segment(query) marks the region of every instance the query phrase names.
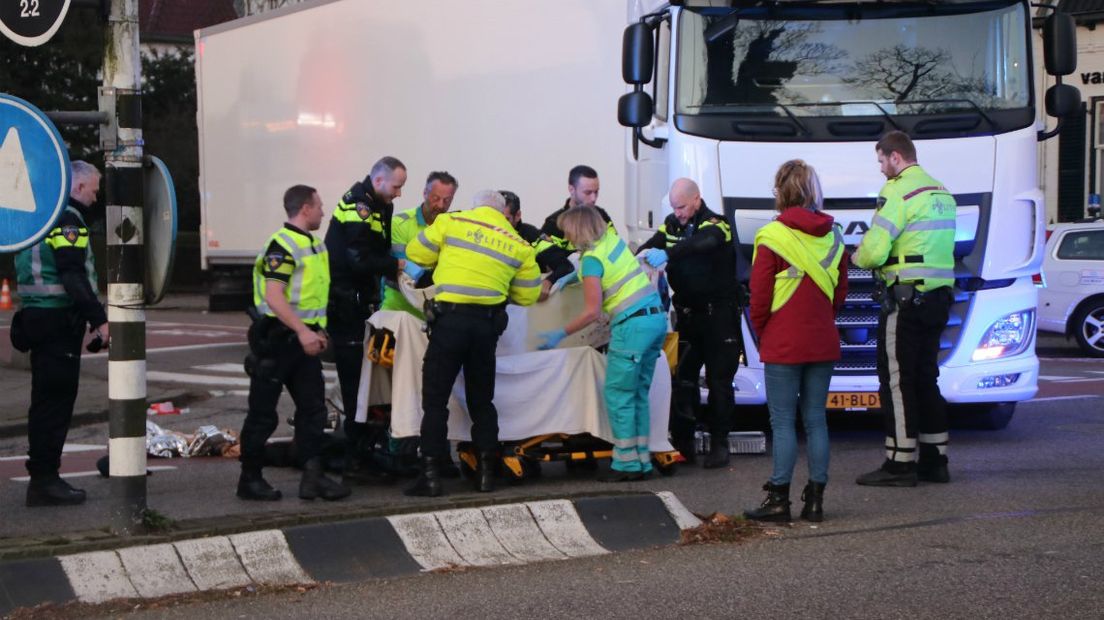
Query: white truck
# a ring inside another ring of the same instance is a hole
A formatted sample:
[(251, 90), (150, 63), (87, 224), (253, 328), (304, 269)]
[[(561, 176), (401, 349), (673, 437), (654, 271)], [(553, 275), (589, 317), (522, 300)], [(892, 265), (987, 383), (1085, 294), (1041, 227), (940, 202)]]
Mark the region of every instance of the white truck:
[[(1026, 0), (919, 2), (808, 2), (609, 0), (415, 0), (401, 3), (337, 0), (309, 3), (197, 32), (203, 257), (205, 269), (246, 268), (281, 217), (278, 198), (285, 187), (300, 182), (316, 185), (329, 205), (383, 153), (403, 158), (412, 175), (398, 209), (419, 205), (422, 177), (432, 169), (447, 169), (461, 179), (460, 208), (468, 192), (489, 187), (515, 190), (522, 197), (524, 219), (537, 223), (565, 201), (567, 169), (580, 162), (598, 169), (603, 187), (599, 200), (631, 242), (647, 239), (671, 209), (665, 198), (671, 180), (684, 176), (698, 180), (706, 203), (731, 219), (745, 269), (755, 231), (774, 216), (770, 183), (784, 160), (800, 156), (819, 170), (829, 211), (844, 227), (846, 243), (857, 246), (872, 216), (881, 178), (872, 146), (885, 131), (902, 128), (917, 140), (921, 164), (954, 193), (959, 206), (956, 239), (956, 300), (941, 352), (940, 388), (949, 403), (969, 406), (994, 428), (1007, 424), (1017, 402), (1035, 395), (1039, 363), (1034, 353), (1036, 292), (1031, 280), (1041, 261), (1045, 209), (1037, 181), (1037, 141), (1046, 136), (1035, 90), (1031, 7)], [(869, 273), (853, 269), (847, 305), (837, 321), (844, 353), (830, 387), (831, 409), (877, 409), (876, 306)], [(1067, 76), (1075, 64), (1072, 20), (1054, 19), (1043, 31), (1048, 73)], [(764, 404), (763, 367), (745, 321), (746, 362), (733, 385), (739, 405)], [(1060, 83), (1046, 93), (1047, 113), (1060, 117), (1079, 105), (1077, 89)]]

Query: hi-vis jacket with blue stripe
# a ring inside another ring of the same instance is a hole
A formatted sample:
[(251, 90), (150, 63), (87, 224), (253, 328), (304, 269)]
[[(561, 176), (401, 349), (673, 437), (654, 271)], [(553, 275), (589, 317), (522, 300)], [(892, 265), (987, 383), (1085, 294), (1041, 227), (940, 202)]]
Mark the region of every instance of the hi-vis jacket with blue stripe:
[(520, 237), (502, 213), (491, 207), (481, 206), (471, 210), (439, 215), (430, 226), (418, 233), (406, 246), (407, 258), (424, 267), (434, 267), (433, 280), (436, 290), (435, 299), (444, 302), (484, 305), (495, 305), (510, 301), (520, 305), (532, 305), (540, 295), (541, 275), (535, 259), (535, 248)]

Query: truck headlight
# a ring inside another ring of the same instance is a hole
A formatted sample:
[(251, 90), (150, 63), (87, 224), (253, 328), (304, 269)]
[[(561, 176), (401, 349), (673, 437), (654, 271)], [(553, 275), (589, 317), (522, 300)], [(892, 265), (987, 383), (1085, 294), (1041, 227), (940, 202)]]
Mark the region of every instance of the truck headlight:
[(985, 333), (972, 355), (972, 361), (978, 361), (989, 360), (1016, 355), (1023, 352), (1031, 342), (1031, 335), (1034, 328), (1035, 309), (1015, 312), (1007, 315), (994, 322)]

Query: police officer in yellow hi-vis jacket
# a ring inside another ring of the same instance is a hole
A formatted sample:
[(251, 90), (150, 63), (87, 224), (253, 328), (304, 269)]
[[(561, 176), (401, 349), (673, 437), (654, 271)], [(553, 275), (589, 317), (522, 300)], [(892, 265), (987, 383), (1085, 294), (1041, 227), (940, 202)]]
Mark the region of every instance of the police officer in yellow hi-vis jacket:
[(349, 495), (349, 489), (324, 475), (319, 454), (327, 414), (320, 354), (329, 346), (325, 332), (330, 283), (330, 271), (326, 246), (310, 233), (319, 229), (324, 214), (321, 200), (315, 188), (297, 184), (286, 191), (283, 200), (288, 219), (284, 226), (272, 235), (254, 265), (254, 303), (261, 317), (251, 329), (250, 343), (253, 355), (260, 360), (251, 364), (248, 410), (240, 436), (242, 470), (237, 490), (238, 497), (248, 500), (274, 501), (281, 499), (281, 492), (268, 484), (262, 476), (265, 443), (278, 425), (277, 405), (282, 389), (286, 386), (295, 404), (295, 443), (304, 471), (299, 488), (299, 498), (335, 500)]
[(507, 323), (505, 304), (510, 301), (523, 306), (535, 303), (540, 293), (541, 275), (534, 257), (534, 248), (519, 236), (505, 215), (506, 203), (500, 193), (486, 189), (474, 195), (472, 211), (442, 214), (405, 246), (408, 260), (434, 270), (435, 297), (425, 307), (430, 339), (422, 370), (421, 476), (404, 492), (408, 495), (437, 496), (443, 493), (440, 472), (441, 461), (450, 453), (447, 435), (448, 402), (456, 377), (463, 368), (468, 412), (473, 422), (471, 436), (479, 455), (475, 489), (484, 492), (493, 491), (499, 454), (497, 412), (493, 404), (497, 342)]
[(877, 159), (888, 181), (879, 194), (877, 211), (852, 261), (860, 267), (874, 270), (887, 287), (882, 295), (878, 337), (878, 367), (881, 403), (886, 429), (886, 459), (881, 468), (858, 477), (857, 484), (873, 486), (916, 486), (918, 480), (944, 483), (949, 481), (946, 452), (948, 440), (947, 406), (938, 389), (938, 358), (941, 334), (947, 323), (953, 298), (956, 203), (951, 193), (917, 164), (916, 149), (910, 138), (898, 130), (885, 134), (876, 145)]

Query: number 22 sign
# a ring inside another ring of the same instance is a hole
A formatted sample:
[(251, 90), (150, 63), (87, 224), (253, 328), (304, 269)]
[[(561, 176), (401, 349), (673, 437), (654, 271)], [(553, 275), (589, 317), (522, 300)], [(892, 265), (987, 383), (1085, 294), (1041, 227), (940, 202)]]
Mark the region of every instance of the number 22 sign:
[(32, 47), (44, 44), (55, 34), (64, 20), (72, 0), (3, 0), (0, 4), (0, 32), (16, 43), (25, 46)]

